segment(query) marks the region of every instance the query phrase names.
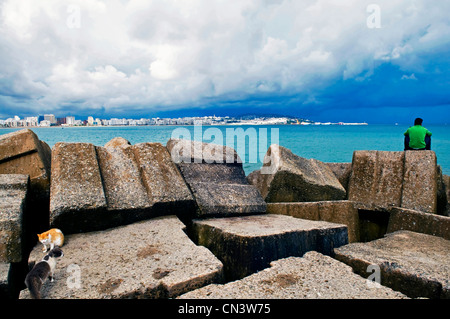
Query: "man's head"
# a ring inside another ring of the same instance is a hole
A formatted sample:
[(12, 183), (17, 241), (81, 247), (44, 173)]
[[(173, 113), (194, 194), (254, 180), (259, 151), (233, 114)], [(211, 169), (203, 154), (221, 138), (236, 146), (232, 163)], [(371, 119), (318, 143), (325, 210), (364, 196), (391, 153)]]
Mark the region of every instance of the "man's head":
[(420, 118), (416, 118), (414, 122), (414, 125), (422, 125), (423, 121), (424, 120)]

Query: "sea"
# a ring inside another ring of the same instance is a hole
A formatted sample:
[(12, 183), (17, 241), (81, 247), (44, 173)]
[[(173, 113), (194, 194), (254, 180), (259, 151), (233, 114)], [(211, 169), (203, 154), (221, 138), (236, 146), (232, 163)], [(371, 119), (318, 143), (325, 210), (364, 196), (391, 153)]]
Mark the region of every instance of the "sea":
[[(115, 137), (123, 137), (132, 144), (147, 142), (158, 142), (165, 145), (170, 138), (184, 138), (230, 146), (236, 149), (243, 162), (243, 168), (247, 175), (261, 167), (264, 155), (271, 144), (278, 144), (291, 150), (294, 154), (306, 158), (312, 158), (325, 162), (351, 162), (354, 151), (361, 150), (404, 151), (404, 138), (403, 134), (409, 126), (403, 125), (273, 125), (267, 126), (259, 125), (251, 126), (233, 125), (213, 126), (205, 125), (203, 126), (114, 126), (92, 127), (41, 127), (31, 128), (38, 136), (42, 140), (52, 147), (58, 142), (84, 142), (102, 146)], [(444, 174), (450, 175), (450, 125), (430, 125), (425, 127), (432, 132), (432, 139), (431, 148), (436, 154), (438, 163), (442, 168)], [(10, 128), (1, 128), (0, 135), (19, 130)]]

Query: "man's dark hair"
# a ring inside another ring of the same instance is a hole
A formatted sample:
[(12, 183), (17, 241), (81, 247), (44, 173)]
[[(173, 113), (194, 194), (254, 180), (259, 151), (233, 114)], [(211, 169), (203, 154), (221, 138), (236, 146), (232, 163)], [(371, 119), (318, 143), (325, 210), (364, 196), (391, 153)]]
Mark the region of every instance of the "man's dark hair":
[(416, 118), (414, 122), (414, 125), (422, 125), (423, 121), (424, 120), (420, 118)]

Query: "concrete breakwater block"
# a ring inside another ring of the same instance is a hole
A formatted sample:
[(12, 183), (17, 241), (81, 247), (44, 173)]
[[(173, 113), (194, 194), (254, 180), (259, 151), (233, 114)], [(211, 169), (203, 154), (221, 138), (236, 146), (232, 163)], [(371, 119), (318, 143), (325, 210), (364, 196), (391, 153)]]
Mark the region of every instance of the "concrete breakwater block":
[(101, 228), (103, 223), (108, 220), (106, 215), (107, 205), (106, 199), (103, 187), (101, 174), (94, 145), (87, 143), (56, 143), (52, 151), (51, 189), (50, 196), (50, 223), (53, 227), (57, 227), (62, 229), (65, 234), (70, 233), (91, 230)]
[(208, 248), (223, 262), (226, 279), (231, 280), (242, 278), (252, 273), (268, 267), (271, 261), (291, 256), (302, 256), (306, 251), (315, 250), (328, 255), (333, 254), (333, 248), (348, 244), (347, 226), (320, 221), (313, 221), (300, 219), (289, 216), (270, 214), (250, 216), (206, 219), (193, 221), (192, 235), (197, 243)]
[(404, 156), (404, 152), (372, 151), (356, 151), (353, 153), (352, 168), (352, 172), (349, 183), (348, 195), (348, 199), (352, 201), (363, 203), (369, 206), (378, 206), (384, 208), (401, 205), (401, 199), (403, 178)]
[(337, 178), (330, 167), (326, 163), (313, 159), (309, 159), (303, 158), (294, 154), (289, 150), (279, 145), (271, 145), (266, 153), (262, 169), (251, 173), (248, 177), (249, 182), (258, 188), (266, 202), (305, 202), (337, 200), (342, 200), (346, 198), (346, 191)]
[(321, 202), (309, 202), (275, 203), (268, 203), (267, 208), (267, 212), (271, 214), (279, 214), (291, 216), (297, 218), (343, 224), (347, 226), (348, 230), (348, 240), (350, 243), (360, 241), (360, 229), (358, 211), (351, 201), (323, 201)]
[[(33, 211), (30, 217), (33, 236), (48, 229), (49, 223), (49, 206), (50, 186), (51, 164), (51, 149), (45, 142), (41, 141), (35, 133), (29, 129), (25, 129), (6, 134), (0, 136), (0, 174), (16, 174), (29, 175), (30, 179), (30, 185), (28, 193), (28, 200), (33, 209)], [(36, 240), (36, 236), (31, 239)]]
[(403, 299), (407, 297), (386, 287), (372, 288), (367, 284), (367, 280), (354, 273), (350, 267), (332, 258), (316, 252), (308, 252), (302, 257), (290, 257), (271, 262), (270, 267), (242, 279), (225, 284), (212, 284), (179, 296), (180, 299)]
[(450, 241), (450, 217), (431, 214), (409, 209), (395, 207), (390, 210), (389, 222), (387, 228), (387, 232), (390, 233), (401, 230), (406, 230), (441, 237)]
[(416, 210), (432, 213), (437, 213), (437, 207), (438, 177), (437, 159), (435, 153), (432, 151), (405, 151), (405, 162), (404, 175), (402, 189), (402, 198), (401, 207)]
[(432, 151), (422, 151), (418, 152), (414, 151), (399, 152), (381, 151), (355, 151), (353, 155), (352, 170), (348, 188), (348, 199), (363, 204), (361, 208), (372, 209), (387, 209), (391, 207), (400, 207), (434, 213), (437, 211), (437, 188), (438, 172), (435, 153)]
[[(49, 299), (78, 299), (121, 298), (171, 298), (211, 283), (218, 283), (222, 282), (223, 268), (222, 263), (205, 247), (197, 246), (189, 239), (183, 230), (184, 226), (176, 216), (165, 216), (107, 230), (66, 236), (66, 242), (62, 248), (64, 256), (58, 260), (54, 282), (47, 281), (42, 288), (42, 298)], [(39, 260), (43, 257), (42, 246), (37, 245), (30, 255), (30, 262)], [(28, 288), (20, 293), (20, 298), (30, 298)]]
[(17, 263), (22, 261), (27, 247), (27, 232), (29, 228), (30, 219), (29, 215), (30, 211), (27, 210), (27, 194), (30, 182), (28, 175), (12, 174), (0, 174), (0, 262), (11, 263)]
[(351, 266), (355, 272), (364, 277), (370, 276), (373, 270), (368, 272), (368, 266), (373, 265), (379, 267), (381, 284), (403, 293), (410, 297), (442, 298), (446, 299), (450, 298), (450, 241), (440, 237), (407, 231), (400, 231), (389, 234), (384, 238), (365, 243), (353, 243), (335, 249), (335, 258)]
[(0, 174), (22, 174), (30, 176), (30, 189), (35, 197), (48, 200), (50, 188), (51, 149), (45, 142), (41, 141), (33, 131), (29, 129), (22, 130), (6, 134), (0, 136)]
[(52, 158), (52, 179), (50, 203), (50, 221), (52, 226), (61, 228), (64, 233), (72, 233), (99, 230), (126, 224), (161, 215), (192, 215), (195, 210), (195, 203), (191, 193), (176, 166), (171, 161), (170, 155), (165, 147), (158, 143), (145, 143), (130, 145), (128, 141), (116, 138), (106, 144), (106, 147), (97, 147), (92, 144), (84, 143), (58, 143), (54, 146)]
[(266, 213), (266, 204), (258, 190), (247, 182), (240, 158), (234, 149), (228, 147), (194, 141), (180, 140), (169, 140), (167, 144), (167, 148), (192, 192), (198, 206), (197, 217), (205, 218), (215, 216), (223, 216)]

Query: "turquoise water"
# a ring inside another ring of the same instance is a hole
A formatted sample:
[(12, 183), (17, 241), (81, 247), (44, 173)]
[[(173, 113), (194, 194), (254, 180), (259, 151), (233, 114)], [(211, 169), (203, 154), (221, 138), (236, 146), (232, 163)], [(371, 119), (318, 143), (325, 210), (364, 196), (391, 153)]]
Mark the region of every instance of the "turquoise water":
[[(176, 126), (108, 127), (73, 127), (31, 128), (40, 138), (51, 146), (58, 142), (86, 142), (101, 146), (113, 138), (119, 136), (128, 140), (133, 144), (144, 142), (158, 142), (165, 145), (172, 135), (175, 129), (182, 130), (196, 140), (203, 138), (205, 142), (212, 142), (225, 145), (234, 145), (243, 161), (246, 174), (261, 167), (261, 159), (273, 141), (271, 131), (278, 135), (278, 143), (300, 156), (307, 158), (314, 158), (326, 162), (351, 162), (354, 150), (370, 150), (403, 151), (403, 133), (409, 127), (397, 125), (342, 126), (338, 125), (326, 126), (313, 126), (281, 125), (279, 126), (203, 126), (202, 129), (191, 126), (180, 127)], [(444, 174), (450, 175), (450, 126), (431, 126), (425, 126), (433, 133), (432, 140), (432, 150), (436, 152), (438, 163), (442, 167)], [(239, 149), (237, 139), (232, 144), (233, 130), (241, 127), (244, 133), (256, 133), (255, 138), (247, 138), (245, 146)], [(18, 129), (0, 129), (0, 135), (8, 133)], [(248, 153), (258, 152), (257, 158)], [(210, 134), (215, 137), (206, 138)]]

